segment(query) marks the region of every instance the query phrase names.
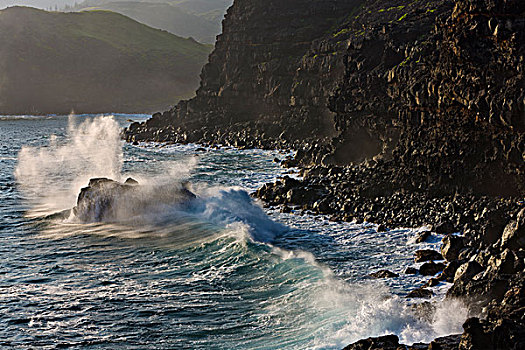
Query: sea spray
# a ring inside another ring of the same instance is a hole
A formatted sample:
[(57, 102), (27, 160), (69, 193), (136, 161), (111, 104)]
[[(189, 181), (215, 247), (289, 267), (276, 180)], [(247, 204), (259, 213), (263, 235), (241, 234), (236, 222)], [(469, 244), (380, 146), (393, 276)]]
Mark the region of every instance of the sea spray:
[[(56, 294), (56, 281), (36, 287), (38, 300), (51, 313), (57, 305), (68, 305), (74, 292), (76, 305), (67, 310), (57, 309), (56, 315), (68, 314), (67, 332), (79, 337), (89, 332), (97, 342), (99, 332), (91, 333), (92, 320), (104, 320), (108, 325), (107, 342), (129, 339), (138, 344), (149, 339), (140, 339), (142, 329), (163, 334), (171, 347), (182, 344), (192, 347), (301, 349), (310, 348), (340, 348), (360, 338), (392, 333), (398, 334), (403, 342), (427, 341), (437, 336), (459, 332), (467, 310), (455, 301), (446, 301), (422, 318), (402, 296), (395, 295), (388, 281), (374, 281), (341, 276), (341, 269), (358, 269), (356, 276), (366, 276), (382, 258), (381, 245), (388, 245), (388, 254), (406, 254), (406, 237), (411, 235), (402, 230), (380, 235), (366, 226), (352, 226), (294, 215), (293, 222), (304, 220), (306, 228), (294, 236), (294, 228), (271, 220), (242, 188), (195, 182), (193, 173), (202, 168), (211, 178), (225, 173), (224, 153), (200, 158), (183, 156), (154, 163), (154, 171), (142, 171), (132, 168), (122, 172), (122, 145), (118, 137), (118, 127), (108, 134), (92, 123), (108, 123), (104, 130), (111, 130), (110, 118), (96, 118), (89, 122), (71, 122), (66, 139), (55, 138), (44, 149), (26, 148), (20, 152), (17, 179), (22, 187), (34, 190), (35, 197), (59, 198), (54, 189), (71, 192), (71, 203), (61, 207), (71, 208), (75, 203), (79, 188), (86, 185), (91, 177), (107, 176), (122, 182), (128, 175), (138, 180), (142, 187), (141, 197), (150, 204), (138, 213), (130, 210), (129, 203), (122, 203), (120, 219), (113, 222), (78, 223), (72, 222), (47, 222), (43, 231), (52, 233), (48, 248), (53, 258), (48, 270), (67, 274), (58, 284), (63, 292)], [(197, 196), (196, 200), (183, 206), (161, 200), (169, 188), (193, 179), (190, 188)], [(43, 331), (61, 337), (61, 325), (49, 330), (44, 317), (29, 315), (31, 325), (24, 334), (39, 336)], [(104, 162), (109, 166), (101, 166), (87, 154), (79, 164), (73, 150), (86, 147), (105, 154)], [(307, 239), (333, 255), (340, 267), (327, 263), (328, 259), (306, 244)], [(348, 259), (335, 249), (341, 243), (341, 249), (355, 251), (359, 259)], [(65, 246), (58, 265), (54, 253), (61, 244)], [(406, 260), (390, 260), (398, 271)], [(77, 251), (70, 246), (70, 241), (87, 248)], [(144, 149), (127, 146), (135, 156)], [(22, 284), (12, 292), (22, 295), (25, 291)], [(74, 140), (77, 134), (95, 141)], [(76, 258), (69, 263), (75, 273), (69, 273), (67, 259)], [(338, 242), (334, 230), (340, 230), (342, 239)], [(129, 326), (118, 322), (133, 318)], [(136, 330), (132, 327), (135, 322), (141, 324)], [(282, 214), (274, 214), (283, 223)], [(401, 275), (398, 283), (407, 283)], [(48, 260), (44, 254), (39, 263)], [(45, 275), (53, 279), (53, 272)], [(53, 165), (63, 164), (56, 170)]]
[(16, 180), (29, 199), (35, 202), (36, 212), (47, 213), (47, 214), (70, 208), (75, 204), (80, 188), (86, 185), (91, 177), (107, 177), (119, 180), (122, 163), (122, 144), (119, 135), (120, 129), (118, 124), (112, 116), (104, 116), (82, 120), (78, 117), (71, 115), (68, 122), (67, 134), (63, 140), (54, 135), (50, 135), (49, 144), (45, 147), (34, 147), (24, 146), (19, 153), (17, 166), (15, 172)]

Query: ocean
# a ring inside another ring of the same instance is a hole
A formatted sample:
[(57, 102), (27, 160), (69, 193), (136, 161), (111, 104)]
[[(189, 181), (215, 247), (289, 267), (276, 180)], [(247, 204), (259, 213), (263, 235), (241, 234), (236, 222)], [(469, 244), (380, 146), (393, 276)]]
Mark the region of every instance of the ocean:
[[(296, 207), (292, 213), (282, 213), (276, 208), (266, 208), (249, 195), (259, 187), (284, 175), (298, 177), (297, 170), (281, 168), (274, 158), (283, 159), (292, 153), (288, 151), (241, 150), (230, 148), (204, 148), (198, 145), (128, 144), (120, 140), (120, 129), (133, 121), (143, 121), (149, 116), (116, 114), (101, 116), (0, 116), (0, 346), (21, 349), (81, 348), (86, 349), (339, 349), (362, 338), (396, 333), (402, 342), (411, 344), (462, 331), (461, 325), (467, 316), (466, 308), (458, 301), (442, 301), (447, 283), (434, 288), (433, 311), (421, 314), (423, 300), (407, 300), (404, 295), (424, 282), (423, 276), (404, 274), (406, 267), (414, 266), (414, 252), (419, 249), (439, 249), (439, 237), (433, 236), (429, 243), (415, 244), (415, 238), (422, 227), (377, 232), (376, 225), (332, 222), (326, 217), (308, 215)], [(80, 190), (94, 177), (107, 177), (121, 182), (130, 177), (138, 181), (141, 189), (139, 201), (118, 201), (117, 215), (111, 221), (81, 220), (71, 213), (62, 217), (53, 214), (74, 208)], [(182, 184), (192, 191), (197, 197), (182, 203), (169, 195)], [(381, 268), (399, 273), (399, 278), (373, 279), (367, 276)]]

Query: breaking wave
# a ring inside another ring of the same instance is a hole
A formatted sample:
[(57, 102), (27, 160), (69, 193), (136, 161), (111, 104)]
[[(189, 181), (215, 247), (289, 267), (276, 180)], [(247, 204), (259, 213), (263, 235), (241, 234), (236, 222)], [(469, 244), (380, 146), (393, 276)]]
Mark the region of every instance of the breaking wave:
[[(19, 154), (15, 176), (30, 205), (29, 216), (46, 220), (42, 230), (44, 236), (63, 239), (73, 235), (88, 234), (139, 240), (140, 244), (176, 250), (189, 264), (169, 268), (182, 270), (185, 277), (181, 284), (201, 285), (202, 293), (193, 293), (191, 298), (183, 297), (185, 290), (180, 290), (179, 304), (210, 303), (210, 293), (224, 293), (214, 300), (232, 313), (227, 321), (211, 307), (203, 313), (204, 330), (221, 322), (239, 328), (240, 335), (236, 338), (229, 329), (220, 334), (220, 328), (214, 328), (218, 335), (210, 340), (218, 348), (263, 348), (316, 349), (340, 348), (361, 338), (395, 333), (406, 343), (432, 340), (436, 337), (460, 332), (462, 323), (467, 317), (467, 309), (458, 301), (442, 301), (423, 312), (390, 291), (388, 286), (379, 281), (343, 281), (325, 264), (320, 262), (312, 253), (299, 249), (285, 249), (275, 244), (275, 238), (293, 229), (271, 219), (243, 188), (190, 182), (191, 174), (203, 161), (194, 156), (166, 161), (157, 165), (157, 173), (153, 175), (138, 171), (123, 171), (123, 151), (119, 124), (111, 117), (99, 117), (80, 120), (71, 115), (65, 138), (51, 136), (46, 147), (23, 147)], [(99, 216), (76, 215), (69, 210), (75, 206), (81, 189), (87, 186), (91, 178), (106, 177), (122, 183), (130, 176), (139, 182), (132, 196), (116, 194), (115, 213), (110, 220), (100, 220)], [(192, 198), (176, 196), (184, 188), (194, 194)], [(69, 214), (49, 219), (49, 215), (66, 210)], [(183, 341), (191, 342), (192, 336), (181, 334)], [(210, 345), (203, 338), (197, 345)], [(186, 312), (176, 317), (189, 317)], [(210, 290), (217, 286), (221, 291)]]

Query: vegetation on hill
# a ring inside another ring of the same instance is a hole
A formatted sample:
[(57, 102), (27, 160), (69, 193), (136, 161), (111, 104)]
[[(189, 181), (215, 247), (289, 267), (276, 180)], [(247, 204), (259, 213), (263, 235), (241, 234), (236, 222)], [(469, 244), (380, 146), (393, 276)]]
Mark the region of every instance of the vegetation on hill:
[(178, 0), (166, 0), (138, 1), (130, 0), (126, 1), (98, 0), (87, 0), (75, 6), (71, 7), (66, 7), (66, 11), (104, 10), (108, 10), (120, 13), (154, 28), (162, 29), (179, 36), (187, 37), (191, 37), (200, 42), (213, 44), (217, 35), (221, 32), (221, 22), (227, 9), (231, 4), (233, 0), (186, 0), (182, 1)]
[(14, 7), (0, 11), (0, 113), (7, 114), (30, 113), (67, 113), (73, 110), (77, 112), (149, 112), (165, 108), (182, 98), (190, 97), (198, 85), (199, 73), (212, 47), (191, 40), (178, 37), (167, 32), (148, 27), (120, 14), (107, 11), (93, 11), (78, 13), (57, 13), (22, 7)]

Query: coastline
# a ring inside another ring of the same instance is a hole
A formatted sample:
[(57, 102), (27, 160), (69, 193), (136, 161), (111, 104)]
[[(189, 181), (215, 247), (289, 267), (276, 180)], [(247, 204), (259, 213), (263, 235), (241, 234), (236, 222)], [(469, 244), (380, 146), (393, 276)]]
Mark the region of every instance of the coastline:
[[(336, 166), (300, 166), (301, 181), (285, 175), (274, 183), (267, 183), (251, 195), (262, 200), (266, 205), (285, 212), (294, 212), (298, 215), (324, 215), (334, 221), (355, 222), (370, 222), (378, 225), (376, 230), (388, 233), (389, 229), (428, 226), (428, 231), (423, 231), (419, 238), (423, 242), (428, 234), (433, 233), (442, 236), (441, 257), (428, 260), (420, 270), (409, 272), (421, 275), (422, 280), (431, 276), (430, 280), (424, 282), (406, 297), (427, 299), (432, 293), (428, 288), (443, 282), (453, 283), (446, 294), (446, 298), (459, 299), (467, 304), (471, 313), (479, 315), (465, 320), (463, 333), (439, 338), (428, 344), (403, 345), (395, 335), (364, 339), (349, 345), (344, 349), (403, 349), (504, 349), (519, 348), (523, 342), (523, 321), (519, 312), (525, 307), (524, 264), (525, 252), (522, 247), (525, 227), (525, 200), (519, 197), (497, 197), (469, 194), (444, 195), (423, 190), (411, 192), (404, 189), (392, 189), (384, 164), (376, 162), (355, 166), (342, 167)], [(232, 143), (227, 145), (240, 148), (255, 148), (246, 145), (259, 144), (268, 149), (281, 143), (275, 142), (253, 141), (239, 146)], [(284, 167), (298, 166), (297, 157), (279, 160)], [(201, 141), (200, 145), (221, 147), (219, 140)], [(128, 129), (122, 134), (130, 143), (133, 139)], [(188, 143), (183, 141), (166, 143)]]
[[(300, 167), (303, 180), (283, 178), (256, 191), (255, 196), (284, 211), (297, 210), (306, 214), (324, 214), (337, 221), (376, 222), (382, 231), (398, 227), (428, 225), (443, 238), (442, 254), (447, 265), (430, 266), (436, 280), (454, 283), (446, 295), (451, 298), (462, 298), (479, 317), (466, 319), (463, 335), (418, 348), (493, 349), (525, 349), (525, 180), (525, 120), (523, 60), (525, 37), (524, 4), (518, 1), (462, 0), (458, 2), (435, 0), (400, 5), (393, 1), (334, 1), (331, 9), (321, 0), (298, 9), (291, 3), (275, 3), (270, 11), (267, 2), (255, 0), (249, 3), (235, 1), (225, 17), (223, 32), (201, 76), (201, 86), (192, 100), (182, 102), (169, 111), (154, 114), (146, 123), (132, 123), (121, 135), (128, 142), (196, 143), (211, 146), (226, 145), (240, 148), (293, 149), (297, 151), (295, 158), (281, 160), (284, 166)], [(355, 349), (396, 349), (399, 345), (394, 337), (366, 341)], [(281, 25), (269, 26), (265, 20), (273, 12)], [(291, 27), (303, 29), (300, 39), (293, 40)], [(332, 22), (338, 13), (347, 14), (335, 27)]]

